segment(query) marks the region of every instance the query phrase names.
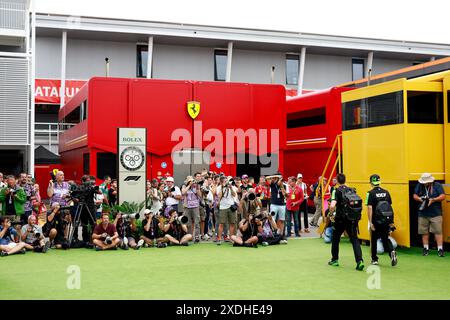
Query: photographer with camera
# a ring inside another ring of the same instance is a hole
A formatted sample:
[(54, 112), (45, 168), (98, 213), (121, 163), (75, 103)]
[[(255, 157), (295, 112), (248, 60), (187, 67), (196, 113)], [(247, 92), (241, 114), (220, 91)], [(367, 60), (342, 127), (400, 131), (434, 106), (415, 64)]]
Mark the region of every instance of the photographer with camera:
[[(207, 200), (206, 198), (209, 192), (207, 179), (208, 177), (208, 172), (204, 168), (201, 175), (199, 172), (198, 172), (194, 174), (195, 184), (196, 182), (200, 190), (201, 194), (199, 205), (200, 225), (200, 231), (199, 236), (203, 239), (205, 239), (205, 233), (204, 235), (206, 217), (207, 215)], [(194, 237), (196, 240), (198, 239)]]
[(276, 213), (272, 212), (269, 214), (263, 212), (264, 218), (261, 219), (262, 223), (258, 228), (258, 242), (264, 246), (280, 244), (287, 244), (287, 240), (284, 240), (279, 232), (277, 225), (274, 219)]
[(228, 224), (229, 228), (230, 236), (235, 235), (235, 226), (237, 222), (237, 212), (238, 206), (236, 203), (235, 197), (237, 196), (237, 188), (232, 185), (232, 179), (222, 176), (220, 179), (220, 185), (217, 187), (216, 192), (219, 198), (219, 226), (217, 236), (217, 245), (221, 245), (223, 240), (221, 240), (224, 224)]
[(174, 178), (172, 177), (167, 177), (166, 182), (165, 182), (167, 187), (166, 191), (166, 195), (167, 195), (165, 203), (167, 207), (171, 207), (177, 211), (178, 213), (182, 213), (183, 212), (182, 207), (180, 204), (180, 200), (182, 200), (182, 195), (181, 191), (179, 187), (174, 185)]
[(243, 219), (247, 219), (250, 214), (254, 215), (260, 212), (262, 205), (260, 199), (256, 197), (255, 189), (252, 188), (248, 190), (248, 192), (243, 197), (240, 202), (239, 206), (243, 216), (242, 217)]
[(366, 201), (368, 216), (368, 220), (370, 225), (371, 237), (371, 245), (372, 265), (378, 265), (377, 248), (377, 241), (380, 237), (385, 251), (388, 252), (391, 259), (391, 265), (394, 266), (397, 264), (397, 255), (393, 248), (392, 242), (389, 238), (389, 235), (394, 222), (393, 215), (392, 202), (390, 194), (388, 191), (380, 187), (381, 179), (379, 175), (375, 174), (370, 176), (369, 181), (373, 189), (367, 192)]
[(270, 193), (270, 189), (267, 184), (266, 180), (264, 176), (261, 176), (258, 184), (255, 189), (255, 192), (259, 200), (261, 201), (262, 209), (267, 210), (267, 209), (269, 205)]
[(117, 202), (118, 191), (117, 186), (117, 180), (115, 179), (114, 178), (111, 182), (110, 189), (109, 187), (108, 194), (108, 203), (110, 207), (116, 206)]
[(68, 183), (64, 181), (64, 171), (58, 171), (54, 176), (52, 171), (51, 176), (52, 178), (49, 183), (47, 190), (47, 194), (50, 199), (50, 205), (53, 205), (53, 203), (57, 203), (61, 206), (67, 206), (69, 194), (70, 187)]
[(101, 217), (101, 223), (95, 226), (94, 233), (93, 231), (92, 238), (93, 242), (96, 251), (107, 250), (111, 249), (116, 250), (120, 243), (119, 235), (116, 229), (115, 225), (109, 222), (109, 213), (103, 213)]
[(45, 241), (42, 229), (39, 225), (36, 224), (37, 220), (33, 214), (28, 217), (28, 224), (22, 226), (21, 233), (21, 240), (26, 243), (25, 249), (29, 250), (33, 250), (35, 252), (39, 252), (46, 253), (50, 246), (50, 241)]
[(0, 203), (2, 203), (2, 208), (3, 210), (2, 215), (8, 216), (11, 220), (15, 220), (24, 214), (24, 205), (27, 199), (27, 196), (25, 192), (21, 187), (16, 184), (16, 180), (14, 176), (10, 175), (7, 178), (7, 182), (5, 187), (0, 190)]
[(163, 194), (160, 187), (157, 178), (152, 178), (151, 182), (146, 183), (148, 184), (147, 193), (147, 206), (152, 212), (156, 213), (160, 211), (162, 209), (163, 205)]
[(281, 173), (277, 173), (271, 176), (267, 176), (266, 179), (270, 179), (270, 188), (271, 192), (270, 205), (270, 212), (275, 212), (275, 219), (277, 222), (277, 226), (280, 231), (281, 229), (281, 235), (284, 236), (286, 213), (285, 199), (286, 197), (286, 188), (283, 182)]
[(69, 222), (70, 216), (69, 212), (66, 210), (60, 210), (60, 206), (57, 202), (53, 202), (51, 210), (47, 214), (47, 219), (46, 223), (42, 226), (43, 235), (48, 238), (52, 248), (59, 248), (66, 249), (68, 248), (67, 233), (67, 226)]
[(429, 232), (433, 233), (438, 247), (438, 257), (445, 257), (443, 246), (442, 223), (443, 223), (442, 216), (442, 206), (441, 202), (445, 200), (445, 193), (441, 184), (435, 181), (435, 178), (429, 173), (423, 173), (418, 181), (420, 183), (416, 185), (413, 197), (415, 201), (419, 202), (418, 215), (418, 233), (422, 235), (423, 249), (423, 256), (429, 256)]
[(296, 184), (297, 180), (295, 177), (290, 177), (288, 180), (289, 189), (287, 193), (286, 210), (286, 215), (287, 215), (286, 219), (287, 223), (286, 233), (286, 237), (290, 237), (292, 233), (292, 216), (294, 220), (294, 231), (296, 237), (300, 237), (299, 230), (299, 211), (301, 203), (304, 201), (303, 190)]
[(143, 235), (139, 238), (144, 241), (146, 245), (152, 247), (156, 245), (158, 247), (162, 247), (165, 245), (164, 230), (164, 224), (165, 218), (162, 216), (154, 213), (148, 209), (144, 209), (144, 220), (142, 221), (143, 229)]
[(248, 217), (241, 220), (239, 224), (239, 230), (242, 236), (236, 235), (231, 235), (231, 239), (233, 243), (233, 246), (241, 246), (257, 248), (258, 238), (258, 231), (261, 224), (261, 220), (259, 220), (263, 218), (263, 215), (256, 216), (255, 214), (251, 213)]
[(26, 244), (23, 242), (19, 241), (19, 236), (17, 232), (11, 225), (11, 221), (9, 217), (2, 216), (0, 219), (0, 254), (2, 257), (14, 254), (15, 253), (19, 253), (26, 254), (26, 248), (25, 250)]
[(128, 250), (130, 247), (136, 250), (140, 249), (144, 243), (144, 240), (140, 239), (137, 243), (133, 235), (137, 230), (136, 222), (136, 218), (139, 218), (139, 215), (124, 215), (120, 213), (117, 213), (115, 219), (113, 223), (118, 233), (120, 242), (119, 245), (123, 250)]
[(24, 204), (24, 213), (21, 217), (21, 221), (22, 225), (23, 225), (27, 224), (28, 218), (33, 212), (33, 208), (32, 204), (36, 197), (34, 186), (34, 185), (31, 178), (25, 173), (20, 173), (18, 181), (18, 185), (25, 191), (26, 195), (26, 201)]
[(179, 216), (175, 209), (171, 209), (169, 212), (170, 217), (167, 223), (164, 225), (165, 239), (170, 245), (179, 245), (188, 246), (188, 241), (191, 241), (193, 239), (192, 235), (188, 233), (187, 225), (188, 221), (187, 217), (183, 216)]
[(195, 243), (198, 243), (201, 231), (200, 230), (200, 203), (202, 196), (199, 184), (197, 182), (192, 176), (188, 176), (184, 182), (185, 183), (182, 188), (182, 194), (184, 198), (184, 216), (188, 217), (189, 231), (192, 233)]

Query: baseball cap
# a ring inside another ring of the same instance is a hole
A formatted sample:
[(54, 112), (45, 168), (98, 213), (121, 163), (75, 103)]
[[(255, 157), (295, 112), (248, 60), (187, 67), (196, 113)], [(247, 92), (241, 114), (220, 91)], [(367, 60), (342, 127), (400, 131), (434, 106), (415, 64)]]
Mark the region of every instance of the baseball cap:
[(170, 177), (170, 176), (166, 178), (166, 182), (174, 182), (174, 181), (173, 177)]
[(381, 179), (379, 175), (378, 174), (374, 174), (370, 176), (370, 183), (373, 185), (379, 185), (381, 181), (380, 181)]
[(300, 172), (297, 176), (297, 180), (299, 178), (303, 178), (303, 176)]
[(249, 175), (245, 174), (243, 175), (242, 175), (241, 179), (245, 179), (249, 177), (247, 176)]

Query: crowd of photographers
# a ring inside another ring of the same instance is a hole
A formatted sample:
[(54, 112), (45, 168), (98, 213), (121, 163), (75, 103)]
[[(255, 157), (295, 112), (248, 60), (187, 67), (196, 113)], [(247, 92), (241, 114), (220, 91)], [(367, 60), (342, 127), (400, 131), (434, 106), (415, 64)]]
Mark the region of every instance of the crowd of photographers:
[[(80, 184), (65, 180), (63, 171), (52, 173), (46, 192), (49, 199), (45, 204), (41, 198), (39, 188), (30, 175), (23, 173), (16, 177), (10, 175), (5, 178), (0, 172), (0, 251), (2, 256), (18, 253), (24, 253), (28, 250), (44, 253), (50, 248), (64, 249), (78, 247), (94, 248), (98, 250), (156, 247), (162, 248), (171, 245), (184, 245), (211, 240), (220, 245), (224, 242), (230, 242), (235, 246), (256, 247), (262, 245), (286, 244), (290, 236), (300, 237), (302, 232), (309, 233), (309, 226), (317, 226), (322, 213), (322, 191), (325, 198), (330, 198), (330, 213), (340, 208), (338, 196), (345, 187), (345, 179), (334, 179), (327, 191), (322, 189), (320, 179), (309, 187), (304, 183), (302, 174), (284, 179), (280, 173), (269, 176), (261, 176), (258, 182), (247, 175), (233, 177), (204, 170), (186, 178), (180, 187), (176, 185), (172, 176), (162, 177), (147, 182), (146, 190), (147, 194), (144, 215), (125, 213), (119, 210), (114, 215), (111, 210), (117, 203), (118, 190), (116, 181), (107, 176), (102, 184), (97, 186), (95, 176), (83, 175)], [(421, 204), (419, 211), (419, 233), (423, 237), (424, 255), (429, 255), (428, 234), (433, 232), (438, 243), (439, 255), (443, 257), (442, 236), (442, 215), (439, 202), (443, 200), (442, 188), (430, 174), (423, 174), (414, 195), (414, 200)], [(379, 188), (380, 179), (378, 175), (372, 175), (369, 182), (376, 188), (366, 204), (369, 209), (369, 221), (379, 212), (392, 214), (387, 225), (393, 225), (391, 199), (381, 201), (380, 195), (388, 195), (387, 191)], [(372, 242), (380, 238), (392, 258), (393, 250), (388, 240), (389, 228), (383, 229), (374, 222), (371, 226)], [(337, 264), (337, 228), (333, 225), (334, 235), (328, 234), (331, 225), (329, 219), (325, 219), (324, 239), (333, 239), (333, 265)], [(309, 223), (307, 199), (315, 204), (315, 213)], [(354, 243), (357, 263), (362, 261), (355, 238)], [(374, 244), (372, 250), (372, 263), (378, 261)], [(382, 210), (378, 208), (381, 202), (386, 208)], [(344, 230), (350, 229), (343, 225), (341, 234)], [(81, 228), (81, 240), (78, 234)]]

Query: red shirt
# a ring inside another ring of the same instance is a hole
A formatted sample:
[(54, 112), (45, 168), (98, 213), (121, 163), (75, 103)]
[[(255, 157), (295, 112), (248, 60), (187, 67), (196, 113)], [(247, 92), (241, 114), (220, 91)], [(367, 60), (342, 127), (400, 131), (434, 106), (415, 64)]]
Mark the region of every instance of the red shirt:
[(115, 225), (109, 222), (105, 230), (102, 225), (101, 223), (97, 225), (96, 225), (93, 233), (99, 235), (106, 233), (110, 236), (114, 236), (116, 229)]
[(270, 189), (266, 186), (258, 185), (255, 189), (255, 193), (257, 194), (261, 194), (261, 197), (262, 199), (266, 199), (270, 198)]
[[(303, 191), (299, 186), (295, 185), (294, 190), (293, 188), (289, 186), (289, 191), (287, 194), (286, 209), (291, 211), (295, 211), (299, 210), (300, 205), (303, 200), (304, 200)], [(293, 202), (298, 202), (294, 207), (292, 204)]]

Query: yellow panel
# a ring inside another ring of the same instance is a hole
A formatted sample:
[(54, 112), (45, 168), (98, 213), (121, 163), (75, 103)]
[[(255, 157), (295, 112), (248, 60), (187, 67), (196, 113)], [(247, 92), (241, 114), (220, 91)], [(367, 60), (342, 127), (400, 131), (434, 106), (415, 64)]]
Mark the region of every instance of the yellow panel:
[(342, 99), (342, 102), (346, 102), (365, 98), (384, 94), (398, 91), (402, 91), (405, 85), (407, 79), (399, 79), (391, 81), (382, 83), (344, 92), (343, 91), (341, 95)]
[(450, 125), (448, 122), (449, 116), (448, 112), (449, 110), (448, 108), (450, 101), (448, 101), (450, 90), (450, 76), (446, 76), (443, 82), (444, 98), (443, 100), (444, 104), (444, 140), (445, 152), (444, 156), (445, 168), (445, 184), (444, 188), (446, 195), (446, 199), (443, 205), (443, 221), (444, 219), (443, 229), (444, 241), (450, 242)]
[(436, 179), (440, 180), (444, 180), (444, 146), (443, 125), (435, 124), (407, 124), (407, 146), (409, 163), (408, 167), (409, 175), (408, 180), (417, 180), (423, 172), (431, 172)]
[[(410, 238), (409, 207), (409, 184), (392, 184), (382, 183), (381, 186), (389, 191), (393, 200), (394, 218), (395, 225), (397, 229), (392, 235), (399, 245), (406, 247), (410, 247)], [(365, 205), (364, 208), (361, 221), (359, 223), (359, 232), (360, 230), (359, 238), (365, 240), (370, 240), (370, 235), (368, 229), (368, 224), (367, 209)], [(366, 197), (366, 194), (371, 188), (368, 182), (364, 183), (351, 183), (349, 180), (348, 185), (355, 188), (359, 196), (365, 201)], [(384, 181), (382, 176), (382, 182)]]
[(410, 91), (427, 91), (438, 92), (442, 92), (442, 83), (440, 82), (411, 82), (408, 80), (407, 82), (406, 89)]
[(343, 147), (343, 159), (344, 171), (349, 181), (366, 183), (370, 175), (374, 173), (380, 174), (385, 183), (406, 183), (408, 178), (405, 142), (405, 124), (397, 124), (364, 129), (351, 130), (343, 131), (342, 135)]
[(414, 82), (433, 81), (441, 81), (446, 77), (450, 76), (450, 71), (448, 70), (446, 71), (444, 71), (416, 78), (408, 80), (408, 82)]

